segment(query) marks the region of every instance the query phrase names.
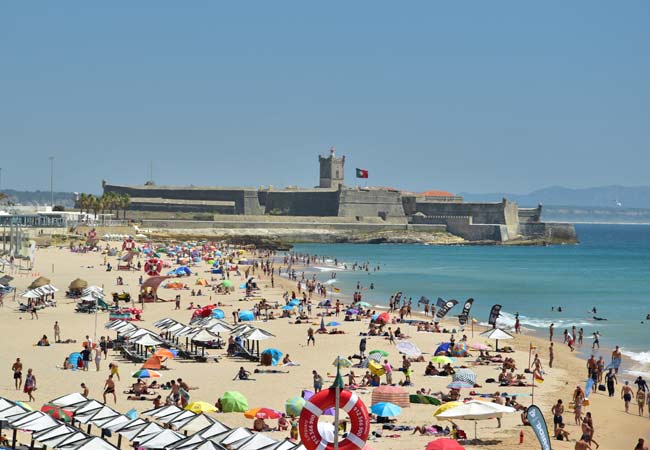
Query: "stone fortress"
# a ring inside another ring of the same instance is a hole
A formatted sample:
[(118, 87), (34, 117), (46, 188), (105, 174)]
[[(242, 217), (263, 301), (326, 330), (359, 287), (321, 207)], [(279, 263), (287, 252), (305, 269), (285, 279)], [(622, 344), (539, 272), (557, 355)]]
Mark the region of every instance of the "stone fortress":
[[(521, 208), (506, 199), (493, 203), (466, 203), (461, 197), (442, 191), (430, 191), (418, 194), (389, 188), (346, 187), (344, 183), (345, 156), (337, 157), (332, 147), (327, 156), (319, 156), (320, 172), (319, 186), (312, 188), (293, 188), (276, 189), (271, 187), (252, 188), (173, 186), (158, 186), (151, 183), (134, 186), (113, 185), (103, 181), (104, 192), (127, 193), (131, 198), (130, 210), (166, 213), (180, 212), (210, 214), (215, 218), (210, 228), (228, 227), (245, 228), (320, 227), (346, 229), (356, 232), (397, 231), (412, 231), (420, 233), (445, 231), (469, 241), (507, 242), (532, 240), (549, 243), (577, 242), (575, 231), (572, 224), (541, 222), (542, 206), (535, 208)], [(171, 226), (161, 220), (153, 226)], [(182, 227), (197, 227), (189, 221)]]

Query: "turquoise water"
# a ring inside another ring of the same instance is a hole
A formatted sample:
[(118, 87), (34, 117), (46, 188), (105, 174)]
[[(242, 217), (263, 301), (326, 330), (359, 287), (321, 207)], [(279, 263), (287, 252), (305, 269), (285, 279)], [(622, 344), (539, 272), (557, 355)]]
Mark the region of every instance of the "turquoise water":
[[(534, 328), (545, 335), (551, 322), (556, 324), (556, 336), (573, 325), (584, 328), (586, 338), (597, 329), (601, 334), (601, 346), (609, 348), (619, 345), (637, 364), (627, 369), (650, 371), (650, 321), (644, 321), (650, 309), (650, 225), (576, 225), (581, 244), (575, 245), (540, 247), (388, 245), (304, 244), (295, 246), (294, 252), (328, 256), (348, 265), (348, 270), (337, 271), (337, 286), (346, 297), (352, 293), (359, 281), (365, 288), (374, 282), (375, 290), (364, 290), (364, 300), (377, 305), (387, 305), (390, 294), (401, 290), (415, 303), (423, 294), (434, 301), (438, 297), (458, 300), (462, 303), (451, 310), (450, 315), (459, 314), (463, 300), (471, 297), (476, 300), (470, 315), (482, 322), (487, 321), (489, 310), (494, 303), (503, 304), (503, 325), (512, 325), (514, 312), (519, 312), (525, 327)], [(354, 272), (349, 268), (354, 261), (382, 267), (380, 271)], [(599, 315), (608, 321), (595, 321), (590, 311), (595, 306)], [(327, 265), (315, 264), (324, 268), (320, 280), (328, 279)], [(562, 306), (563, 312), (551, 311), (551, 306)]]

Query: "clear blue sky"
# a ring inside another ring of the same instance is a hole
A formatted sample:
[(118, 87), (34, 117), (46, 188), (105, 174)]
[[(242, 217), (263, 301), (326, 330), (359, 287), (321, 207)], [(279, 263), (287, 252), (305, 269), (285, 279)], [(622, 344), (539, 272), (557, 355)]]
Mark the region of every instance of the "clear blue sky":
[(0, 12), (0, 161), (3, 188), (49, 190), (49, 155), (56, 156), (55, 190), (99, 192), (102, 178), (114, 183), (142, 184), (148, 177), (149, 161), (154, 160), (154, 178), (157, 184), (314, 186), (317, 182), (317, 153), (326, 153), (331, 144), (348, 157), (346, 175), (352, 184), (355, 166), (370, 170), (369, 184), (420, 190), (432, 188), (476, 192), (524, 192), (554, 184), (577, 187), (610, 184), (647, 184), (650, 161), (650, 1), (617, 2), (564, 0), (539, 2), (506, 1), (444, 2), (307, 2), (303, 1), (215, 2), (3, 2)]

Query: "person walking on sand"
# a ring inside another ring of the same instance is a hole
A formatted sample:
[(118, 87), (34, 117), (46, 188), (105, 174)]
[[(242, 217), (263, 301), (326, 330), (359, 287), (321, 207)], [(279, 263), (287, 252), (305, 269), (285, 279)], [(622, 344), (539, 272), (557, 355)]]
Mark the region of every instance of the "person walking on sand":
[(607, 387), (609, 397), (614, 397), (615, 391), (615, 384), (617, 384), (617, 378), (614, 369), (610, 368), (608, 372), (605, 377), (605, 379)]
[(394, 345), (395, 343), (395, 339), (394, 334), (391, 327), (388, 328), (388, 332), (389, 336), (388, 337), (389, 343)]
[(13, 377), (15, 384), (15, 388), (16, 390), (20, 390), (22, 386), (23, 381), (22, 376), (23, 365), (20, 359), (18, 357), (12, 366), (11, 369), (13, 372)]
[(554, 357), (554, 353), (553, 342), (551, 342), (549, 348), (549, 368), (552, 368)]
[(386, 382), (388, 385), (392, 385), (392, 371), (393, 371), (392, 367), (386, 358), (384, 361), (383, 367), (385, 371), (386, 378)]
[(313, 381), (313, 385), (315, 393), (317, 393), (321, 391), (322, 390), (323, 380), (322, 376), (315, 370), (312, 371)]
[(31, 394), (37, 389), (36, 384), (36, 379), (31, 368), (29, 368), (25, 380), (24, 388), (24, 392), (27, 393), (29, 398), (28, 401), (35, 401), (35, 397)]
[(632, 395), (633, 391), (628, 381), (625, 381), (624, 385), (622, 387), (621, 394), (621, 398), (624, 400), (625, 410), (626, 413), (629, 413), (629, 405), (632, 399)]
[(312, 342), (312, 345), (315, 346), (315, 342), (314, 331), (312, 327), (309, 327), (307, 331), (307, 337), (308, 335), (307, 342), (307, 346), (309, 346), (309, 343)]
[(638, 389), (636, 394), (636, 398), (638, 406), (639, 416), (643, 416), (644, 414), (644, 408), (646, 399), (645, 392), (640, 389)]
[(61, 342), (61, 336), (60, 327), (58, 321), (55, 321), (54, 328), (53, 326), (54, 335), (54, 339), (55, 343), (57, 343)]
[(554, 331), (554, 323), (551, 323), (550, 327), (549, 325), (549, 341), (553, 341)]
[(117, 363), (111, 362), (113, 363), (109, 363), (110, 375), (113, 376), (117, 377), (118, 381), (121, 381), (119, 373), (119, 367)]
[(106, 381), (104, 387), (103, 398), (105, 405), (107, 402), (107, 394), (113, 394), (115, 405), (117, 402), (115, 390), (115, 384), (113, 380), (113, 374), (109, 375)]
[(94, 355), (94, 360), (96, 367), (96, 371), (100, 371), (101, 355), (101, 349), (98, 347), (97, 347), (93, 349)]

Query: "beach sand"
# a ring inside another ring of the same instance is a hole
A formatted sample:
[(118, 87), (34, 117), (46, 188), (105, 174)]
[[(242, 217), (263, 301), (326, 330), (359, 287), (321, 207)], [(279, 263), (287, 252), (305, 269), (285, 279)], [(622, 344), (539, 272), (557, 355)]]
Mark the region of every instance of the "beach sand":
[[(99, 373), (92, 366), (90, 372), (59, 370), (67, 354), (80, 350), (85, 335), (94, 336), (95, 315), (74, 313), (74, 300), (64, 298), (66, 286), (77, 277), (104, 288), (107, 293), (125, 290), (137, 297), (139, 272), (106, 271), (102, 264), (103, 256), (97, 253), (77, 254), (65, 249), (47, 248), (38, 250), (34, 272), (15, 275), (14, 285), (20, 292), (39, 275), (48, 277), (61, 291), (57, 294), (58, 306), (39, 311), (39, 320), (30, 320), (30, 315), (17, 312), (17, 304), (8, 296), (0, 310), (0, 346), (5, 375), (0, 378), (0, 396), (15, 400), (27, 400), (27, 395), (14, 389), (10, 367), (17, 356), (22, 359), (25, 369), (32, 368), (37, 378), (36, 401), (31, 404), (36, 410), (45, 402), (67, 393), (80, 391), (80, 383), (84, 382), (90, 388), (90, 397), (100, 400), (110, 361), (118, 361), (122, 380), (117, 382), (118, 404), (107, 403), (122, 413), (134, 408), (140, 411), (152, 408), (150, 401), (128, 401), (123, 393), (135, 380), (129, 376), (140, 366), (119, 359), (119, 354), (110, 352), (108, 360), (102, 360)], [(335, 369), (331, 364), (337, 355), (346, 356), (357, 352), (360, 332), (367, 329), (368, 321), (345, 322), (338, 328), (345, 331), (345, 335), (316, 335), (316, 347), (306, 347), (307, 324), (289, 324), (286, 318), (252, 324), (275, 334), (275, 338), (261, 342), (261, 348), (275, 347), (288, 354), (301, 366), (276, 368), (290, 373), (272, 374), (254, 374), (255, 381), (232, 381), (240, 365), (252, 372), (258, 364), (224, 357), (217, 363), (187, 363), (168, 361), (169, 371), (163, 371), (160, 381), (181, 378), (197, 389), (190, 391), (192, 401), (201, 400), (214, 403), (224, 391), (237, 390), (246, 396), (251, 407), (263, 406), (283, 410), (286, 399), (300, 394), (301, 389), (312, 389), (311, 371), (316, 368), (325, 378), (325, 386), (332, 382)], [(561, 344), (561, 337), (555, 337), (555, 368), (548, 369), (548, 341), (531, 335), (526, 331), (506, 343), (517, 350), (513, 355), (520, 373), (528, 364), (530, 345), (536, 346), (544, 364), (545, 382), (535, 387), (535, 403), (541, 408), (552, 432), (551, 406), (560, 397), (567, 406), (576, 384), (583, 386), (586, 375), (585, 363)], [(611, 400), (601, 393), (591, 394), (591, 405), (584, 409), (593, 413), (595, 426), (595, 438), (601, 449), (631, 450), (640, 436), (650, 440), (650, 418), (624, 413), (618, 385), (616, 397)], [(173, 302), (144, 305), (143, 321), (136, 325), (158, 331), (152, 324), (158, 319), (169, 317), (188, 324), (192, 313), (186, 309), (190, 301), (204, 305), (218, 301), (231, 305), (223, 308), (228, 321), (234, 308), (251, 309), (254, 303), (237, 301), (244, 296), (241, 289), (230, 295), (191, 297), (189, 291), (161, 289), (158, 295), (171, 301), (177, 293), (182, 295), (182, 309), (175, 312)], [(504, 417), (500, 430), (495, 420), (478, 422), (478, 437), (491, 443), (464, 446), (468, 449), (534, 449), (540, 447), (530, 427), (523, 427), (518, 413)], [(412, 434), (407, 431), (395, 433), (400, 437), (383, 437), (368, 442), (376, 449), (421, 449), (434, 438)], [(411, 404), (397, 419), (399, 425), (449, 424), (433, 419), (434, 406)], [(415, 327), (402, 326), (402, 331), (430, 358), (437, 345), (448, 340), (449, 334), (417, 333)], [(475, 366), (479, 381), (484, 387), (474, 389), (481, 393), (507, 392), (511, 394), (530, 394), (531, 388), (517, 387), (504, 388), (482, 382), (488, 378), (498, 378), (498, 366)], [(411, 393), (422, 387), (442, 392), (451, 378), (423, 376), (425, 363), (413, 363), (413, 386), (406, 388)], [(257, 277), (264, 298), (282, 302), (283, 291), (294, 289), (294, 283), (276, 276), (276, 287), (271, 289), (267, 277)], [(367, 349), (383, 349), (390, 353), (389, 360), (394, 367), (400, 367), (401, 357), (386, 338), (369, 337)], [(53, 341), (53, 324), (59, 322), (63, 339), (75, 339), (77, 344), (54, 344), (48, 348), (34, 345), (44, 333)], [(214, 414), (229, 426), (252, 426), (252, 421), (241, 414)], [(104, 328), (109, 314), (98, 313), (97, 338), (105, 334), (115, 339), (115, 333)], [(581, 434), (578, 426), (573, 425), (573, 414), (567, 410), (564, 420), (573, 440)], [(474, 422), (456, 421), (471, 439), (474, 434)], [(574, 449), (574, 442), (560, 442), (553, 440), (554, 449)], [(370, 408), (371, 388), (356, 391)], [(468, 342), (490, 343), (478, 336), (480, 331), (477, 327)], [(289, 436), (287, 432), (273, 432), (268, 435), (279, 440)], [(521, 404), (528, 405), (532, 399), (525, 395), (517, 398)], [(184, 281), (193, 288), (198, 276), (191, 276)], [(456, 365), (469, 364), (474, 358), (459, 358)], [(210, 279), (204, 266), (199, 268), (198, 275)], [(209, 350), (210, 355), (225, 355), (225, 350)], [(116, 286), (117, 275), (124, 277), (124, 286)], [(524, 430), (524, 445), (519, 444), (519, 431)], [(312, 326), (317, 329), (321, 319), (313, 317)], [(394, 372), (394, 382), (402, 380), (403, 374)], [(354, 368), (359, 380), (365, 370)], [(28, 442), (28, 437), (20, 435), (21, 442)], [(446, 328), (453, 328), (455, 324), (449, 321)], [(371, 430), (379, 429), (382, 425), (372, 425)], [(462, 393), (465, 397), (470, 389), (463, 389)], [(636, 404), (630, 409), (636, 413)]]

